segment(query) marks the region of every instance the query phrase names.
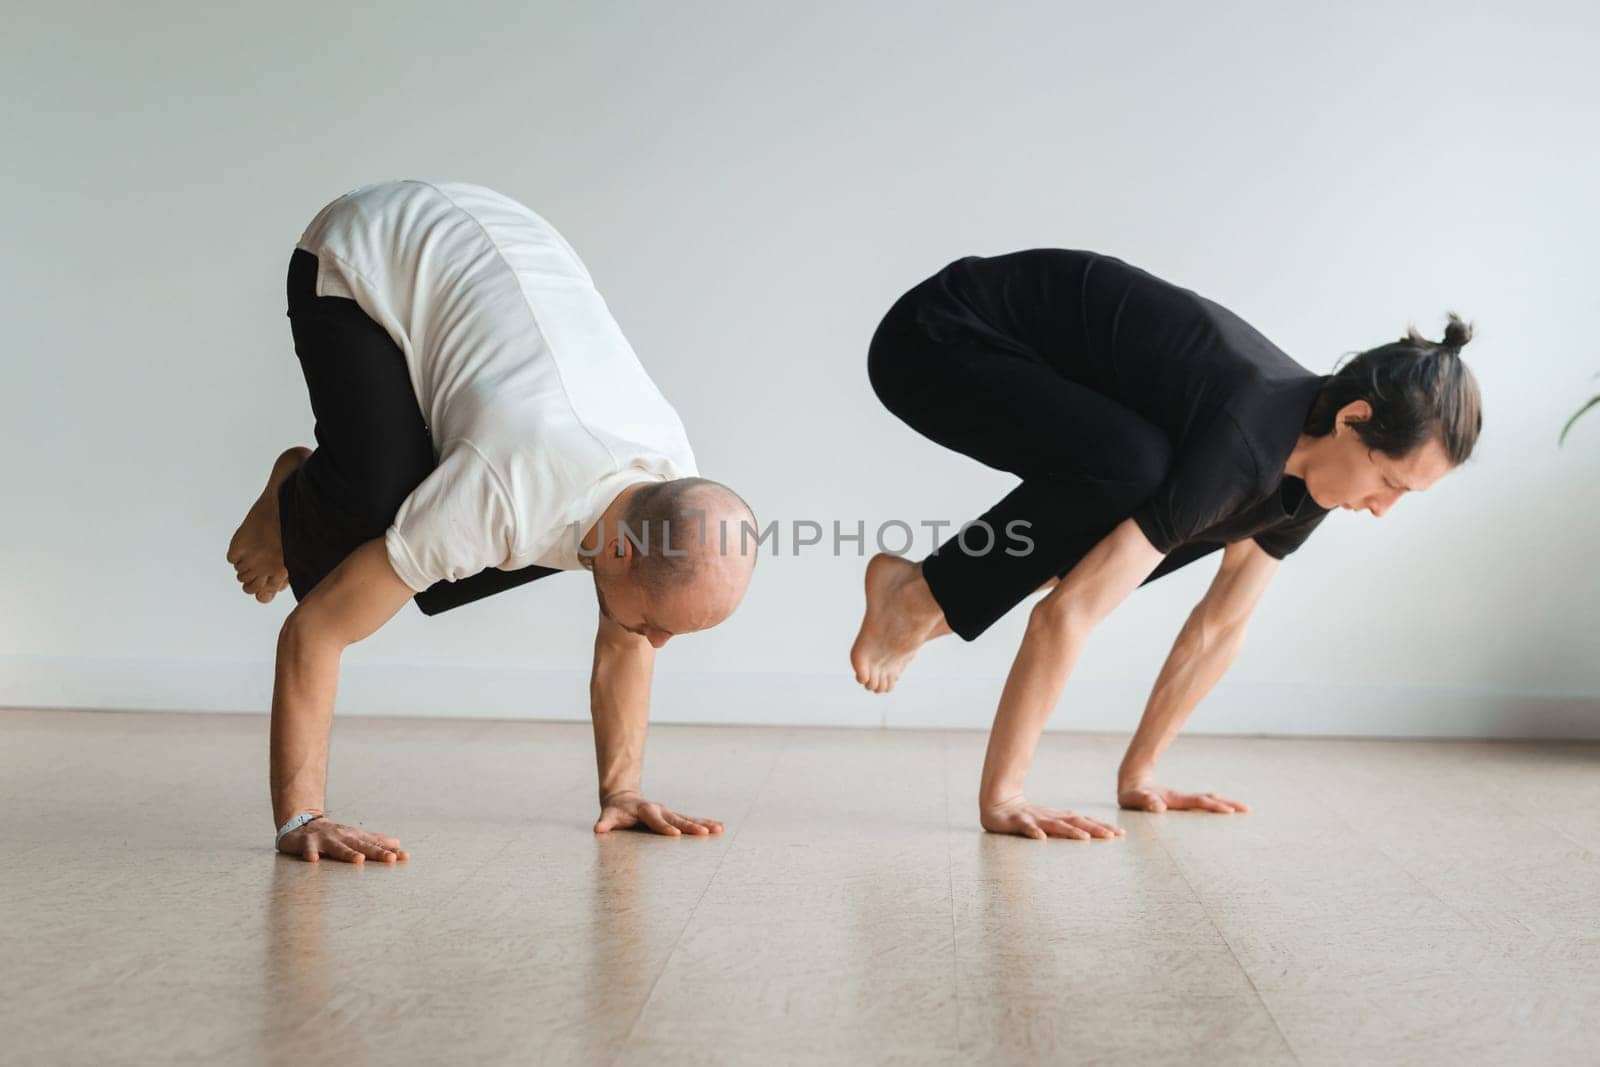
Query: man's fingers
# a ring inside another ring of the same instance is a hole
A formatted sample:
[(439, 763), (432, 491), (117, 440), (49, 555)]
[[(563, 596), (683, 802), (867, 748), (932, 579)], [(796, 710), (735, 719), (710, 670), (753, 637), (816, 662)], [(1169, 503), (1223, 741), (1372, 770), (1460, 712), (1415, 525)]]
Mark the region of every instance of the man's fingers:
[(357, 849), (367, 857), (382, 862), (395, 862), (398, 858), (396, 853), (388, 848), (376, 839), (369, 836), (356, 844)]
[(1019, 817), (1023, 834), (1037, 840), (1045, 840), (1048, 834), (1033, 817), (1022, 813)]
[(1086, 817), (1075, 817), (1071, 823), (1096, 838), (1109, 838), (1117, 836), (1117, 828)]
[(330, 857), (344, 862), (361, 863), (365, 861), (366, 856), (344, 842), (336, 839), (330, 839), (322, 845), (321, 850)]
[(618, 827), (620, 823), (620, 817), (614, 809), (607, 809), (601, 816), (595, 825), (594, 832), (598, 834), (606, 833)]
[(313, 831), (302, 829), (286, 837), (278, 850), (308, 862), (317, 862), (324, 859), (360, 864), (369, 858), (387, 863), (409, 860), (409, 853), (399, 847), (397, 839), (330, 822), (326, 827)]

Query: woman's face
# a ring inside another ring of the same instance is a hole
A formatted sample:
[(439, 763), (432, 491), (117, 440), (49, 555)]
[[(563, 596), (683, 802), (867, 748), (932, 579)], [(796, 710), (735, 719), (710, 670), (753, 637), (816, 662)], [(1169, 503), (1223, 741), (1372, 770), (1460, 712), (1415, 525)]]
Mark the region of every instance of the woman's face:
[(1372, 415), (1370, 405), (1362, 399), (1346, 405), (1338, 414), (1333, 433), (1319, 440), (1307, 463), (1305, 479), (1308, 491), (1320, 506), (1370, 512), (1381, 517), (1406, 493), (1424, 491), (1452, 469), (1441, 443), (1435, 437), (1400, 460), (1363, 444), (1351, 423), (1363, 421)]

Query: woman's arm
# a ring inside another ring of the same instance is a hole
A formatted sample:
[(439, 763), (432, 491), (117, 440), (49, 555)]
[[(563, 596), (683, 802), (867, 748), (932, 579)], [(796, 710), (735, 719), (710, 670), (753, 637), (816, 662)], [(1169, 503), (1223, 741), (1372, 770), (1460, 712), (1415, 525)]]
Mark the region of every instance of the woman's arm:
[(1156, 763), (1194, 709), (1236, 659), (1243, 646), (1248, 621), (1280, 564), (1251, 538), (1227, 545), (1217, 576), (1182, 628), (1157, 680), (1136, 733), (1130, 742), (1118, 773), (1118, 800), (1124, 808), (1154, 811), (1194, 809), (1226, 813), (1248, 811), (1246, 804), (1210, 794), (1184, 793), (1158, 786), (1153, 782)]
[(1116, 828), (1054, 809), (1039, 808), (1027, 802), (1022, 791), (1038, 739), (1091, 631), (1157, 567), (1163, 558), (1132, 519), (1126, 519), (1094, 547), (1032, 609), (1024, 639), (1005, 684), (991, 733), (980, 785), (980, 819), (987, 830), (1040, 837), (1051, 835), (1074, 837), (1114, 836)]
[[(313, 589), (288, 616), (279, 635), (271, 718), (270, 779), (275, 825), (281, 825), (297, 813), (324, 811), (329, 736), (342, 650), (376, 631), (414, 595), (391, 567), (382, 537), (361, 545)], [(340, 824), (324, 816), (282, 837), (278, 850), (312, 861), (324, 856), (356, 863), (369, 858), (384, 860), (407, 858), (397, 840)]]

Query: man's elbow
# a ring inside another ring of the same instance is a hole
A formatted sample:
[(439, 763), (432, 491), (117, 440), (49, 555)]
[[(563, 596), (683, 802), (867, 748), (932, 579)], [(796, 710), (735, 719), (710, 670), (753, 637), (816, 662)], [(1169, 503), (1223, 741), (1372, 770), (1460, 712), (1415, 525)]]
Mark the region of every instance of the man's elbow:
[(342, 652), (347, 643), (340, 638), (335, 628), (328, 625), (328, 620), (308, 601), (297, 605), (286, 618), (279, 631), (277, 649), (280, 658), (297, 658), (319, 651)]

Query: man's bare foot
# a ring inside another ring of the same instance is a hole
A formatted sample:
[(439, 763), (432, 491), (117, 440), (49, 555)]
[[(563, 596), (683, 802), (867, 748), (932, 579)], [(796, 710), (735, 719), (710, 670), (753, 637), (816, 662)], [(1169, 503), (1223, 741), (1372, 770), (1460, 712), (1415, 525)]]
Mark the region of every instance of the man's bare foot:
[(227, 560), (235, 566), (237, 578), (246, 594), (255, 596), (260, 603), (267, 603), (287, 585), (288, 578), (284, 562), (279, 521), (278, 492), (280, 485), (312, 454), (310, 449), (298, 446), (286, 450), (275, 460), (265, 488), (250, 508), (228, 546)]
[(868, 561), (865, 579), (867, 605), (862, 625), (852, 648), (850, 657), (858, 682), (873, 692), (882, 693), (891, 690), (924, 642), (951, 632), (923, 577), (920, 565), (887, 553), (878, 553)]

